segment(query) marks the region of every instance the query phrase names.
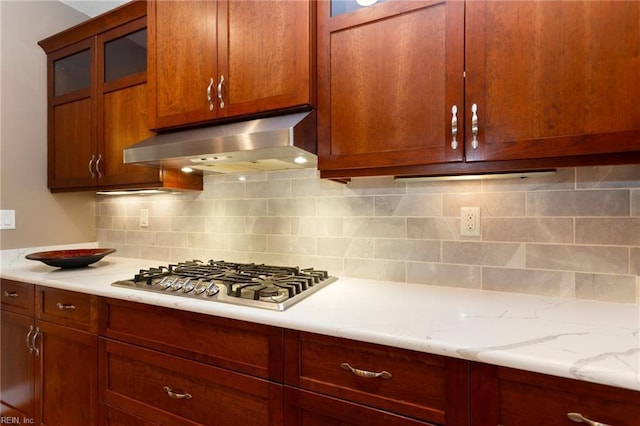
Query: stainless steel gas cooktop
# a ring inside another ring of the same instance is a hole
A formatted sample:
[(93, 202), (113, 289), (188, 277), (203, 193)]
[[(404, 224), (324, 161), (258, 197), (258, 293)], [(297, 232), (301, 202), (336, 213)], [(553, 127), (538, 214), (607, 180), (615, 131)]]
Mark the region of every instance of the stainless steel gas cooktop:
[(303, 299), (337, 279), (328, 275), (326, 271), (293, 267), (272, 266), (260, 264), (247, 264), (210, 260), (206, 262), (195, 260), (186, 262), (142, 270), (131, 279), (114, 282), (113, 286), (130, 288), (198, 299), (249, 306), (281, 311)]

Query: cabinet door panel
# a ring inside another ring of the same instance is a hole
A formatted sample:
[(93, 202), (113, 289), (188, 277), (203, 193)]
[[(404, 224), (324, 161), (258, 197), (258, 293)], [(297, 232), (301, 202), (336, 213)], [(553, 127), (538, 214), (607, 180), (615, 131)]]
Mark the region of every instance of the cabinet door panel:
[[(456, 151), (451, 148), (451, 110), (454, 103), (460, 109), (458, 119), (462, 124), (462, 44), (455, 41), (462, 38), (461, 26), (450, 25), (462, 18), (462, 5), (457, 2), (394, 3), (388, 2), (355, 12), (329, 20), (328, 28), (321, 26), (319, 55), (320, 165), (321, 170), (419, 165), (462, 160), (463, 152), (461, 145)], [(389, 8), (389, 15), (378, 16), (373, 8)], [(376, 18), (364, 23), (362, 17), (370, 13)], [(321, 19), (327, 19), (328, 11), (320, 9)], [(408, 10), (403, 11), (398, 3)]]
[(102, 149), (105, 154), (105, 160), (102, 164), (102, 171), (101, 186), (133, 183), (139, 184), (155, 182), (160, 182), (160, 169), (142, 166), (123, 163), (123, 149), (153, 134), (147, 128), (147, 120), (146, 83), (134, 86), (107, 93), (103, 96), (103, 113), (102, 136), (104, 145)]
[(469, 117), (471, 105), (477, 103), (479, 123), (479, 149), (470, 148), (471, 120), (466, 119), (467, 161), (527, 159), (631, 151), (640, 149), (640, 108), (632, 93), (640, 93), (640, 57), (637, 52), (640, 41), (640, 2), (495, 2), (466, 2), (466, 112)]
[(217, 113), (216, 105), (210, 110), (207, 95), (207, 87), (213, 77), (215, 87), (217, 75), (216, 38), (216, 2), (212, 1), (153, 1), (148, 3), (148, 25), (149, 37), (148, 76), (150, 85), (149, 104), (152, 109), (149, 116), (149, 124), (151, 129), (181, 125), (214, 119)]
[(79, 100), (52, 106), (52, 116), (53, 137), (56, 144), (55, 149), (49, 149), (49, 188), (56, 188), (92, 186), (97, 185), (96, 176), (92, 177), (88, 166), (93, 156), (94, 163), (97, 158), (95, 150), (93, 118), (92, 111), (92, 102), (90, 98)]
[(16, 411), (27, 417), (34, 418), (35, 414), (35, 367), (34, 358), (27, 346), (27, 337), (30, 327), (34, 328), (33, 318), (9, 312), (2, 310), (0, 314), (0, 328), (2, 355), (0, 359), (0, 397), (2, 401), (2, 416), (9, 415), (15, 415)]
[(37, 362), (40, 392), (38, 405), (41, 410), (40, 418), (43, 424), (54, 425), (83, 426), (97, 423), (97, 336), (84, 332), (38, 320), (38, 325), (41, 335), (38, 339), (40, 351)]
[(224, 108), (219, 108), (219, 116), (233, 116), (306, 104), (310, 104), (310, 27), (310, 2), (297, 0), (285, 0), (275, 2), (253, 1), (220, 1), (218, 13), (219, 23), (218, 40), (219, 76), (224, 74), (225, 80), (222, 92), (225, 103)]

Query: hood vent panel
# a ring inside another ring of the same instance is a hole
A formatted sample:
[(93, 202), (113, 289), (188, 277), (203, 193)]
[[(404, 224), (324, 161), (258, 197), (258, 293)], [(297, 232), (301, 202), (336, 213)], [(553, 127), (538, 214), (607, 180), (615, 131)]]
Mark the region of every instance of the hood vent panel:
[(186, 167), (210, 173), (229, 173), (259, 171), (268, 171), (317, 167), (316, 146), (316, 111), (308, 111), (280, 116), (263, 118), (253, 120), (158, 134), (142, 141), (124, 150), (124, 163), (176, 169)]

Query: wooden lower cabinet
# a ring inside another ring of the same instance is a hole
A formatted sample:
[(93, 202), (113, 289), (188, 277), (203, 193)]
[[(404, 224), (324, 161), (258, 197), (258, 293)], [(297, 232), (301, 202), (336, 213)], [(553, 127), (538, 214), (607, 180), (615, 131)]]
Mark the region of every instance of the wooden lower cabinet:
[(283, 425), (283, 332), (281, 328), (114, 299), (101, 299), (100, 375), (101, 424), (134, 425), (136, 418), (144, 419), (142, 424), (175, 425)]
[[(24, 283), (2, 280), (2, 290), (1, 332), (2, 336), (0, 388), (2, 403), (0, 416), (19, 420), (21, 424), (84, 426), (97, 423), (98, 394), (97, 379), (97, 334), (92, 331), (92, 317), (95, 322), (94, 311), (96, 296), (39, 287)], [(31, 316), (16, 312), (27, 312), (31, 310)], [(75, 327), (67, 326), (75, 323)]]
[[(569, 426), (577, 424), (569, 418), (569, 413), (578, 414), (598, 425), (625, 426), (640, 426), (640, 392), (576, 380), (502, 367), (473, 363), (471, 377), (473, 393), (472, 404), (472, 425), (477, 426), (540, 426)], [(590, 423), (584, 419), (583, 424)]]
[(103, 338), (100, 343), (102, 380), (101, 398), (104, 403), (119, 407), (128, 412), (155, 423), (171, 425), (249, 425), (282, 425), (282, 408), (283, 392), (282, 385), (209, 365), (144, 348)]

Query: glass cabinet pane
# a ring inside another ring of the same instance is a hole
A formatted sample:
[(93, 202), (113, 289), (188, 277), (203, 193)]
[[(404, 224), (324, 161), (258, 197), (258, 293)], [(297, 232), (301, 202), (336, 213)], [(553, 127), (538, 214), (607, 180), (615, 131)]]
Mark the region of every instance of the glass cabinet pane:
[(77, 53), (55, 61), (54, 64), (54, 96), (57, 96), (83, 89), (89, 88), (91, 84), (91, 51), (87, 49)]
[(361, 8), (366, 7), (385, 1), (386, 0), (331, 0), (331, 16), (337, 16), (342, 14), (351, 12)]
[(104, 78), (105, 82), (116, 80), (122, 77), (145, 71), (147, 66), (146, 62), (147, 56), (147, 29), (143, 29), (105, 43), (104, 51), (105, 56), (104, 61)]

